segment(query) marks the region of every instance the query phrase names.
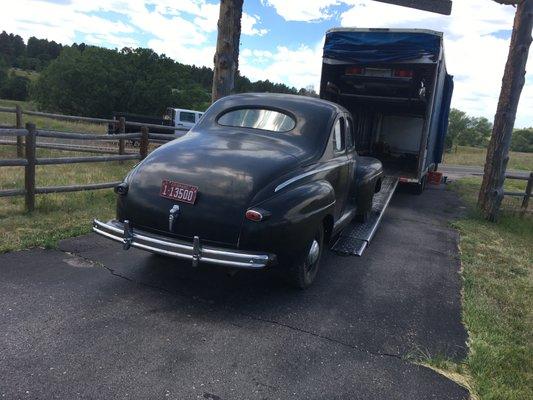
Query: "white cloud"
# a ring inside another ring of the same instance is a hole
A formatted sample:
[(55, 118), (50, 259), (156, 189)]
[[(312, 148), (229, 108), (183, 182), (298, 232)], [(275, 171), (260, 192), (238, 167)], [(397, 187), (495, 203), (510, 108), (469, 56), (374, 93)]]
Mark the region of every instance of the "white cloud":
[(311, 47), (303, 45), (296, 49), (292, 50), (284, 46), (279, 46), (274, 53), (267, 51), (244, 49), (241, 53), (239, 68), (243, 74), (252, 80), (263, 80), (268, 79), (274, 82), (283, 82), (289, 85), (298, 88), (306, 87), (312, 85), (317, 90), (319, 85), (321, 65), (322, 41)]
[(262, 4), (274, 7), (279, 15), (283, 17), (287, 21), (318, 21), (328, 19), (333, 15), (331, 8), (333, 6), (341, 3), (341, 0), (309, 0), (301, 1), (279, 0), (262, 0)]
[[(3, 4), (0, 19), (1, 29), (19, 34), (26, 40), (31, 36), (41, 37), (67, 44), (72, 43), (77, 37), (89, 44), (102, 45), (109, 47), (134, 47), (144, 45), (145, 41), (159, 52), (163, 52), (184, 63), (193, 62), (199, 65), (212, 66), (214, 47), (212, 33), (216, 32), (219, 10), (219, 3), (209, 3), (205, 0), (160, 0), (156, 2), (140, 0), (133, 1), (117, 0), (72, 0), (67, 3), (60, 3), (45, 1), (20, 0)], [(257, 36), (265, 35), (268, 30), (259, 26), (261, 22), (259, 17), (243, 13), (242, 24), (242, 35)], [(124, 22), (101, 16), (105, 12), (112, 12), (118, 14)]]
[(148, 42), (148, 47), (161, 54), (164, 54), (173, 59), (185, 64), (200, 66), (207, 66), (212, 68), (214, 63), (213, 59), (215, 52), (215, 47), (210, 45), (206, 46), (187, 46), (178, 40), (173, 38), (169, 38), (164, 40), (160, 39), (153, 39)]
[(3, 4), (0, 19), (2, 30), (19, 34), (25, 39), (31, 36), (43, 37), (63, 43), (74, 42), (76, 32), (89, 35), (114, 33), (117, 43), (120, 36), (126, 36), (125, 42), (131, 43), (132, 39), (130, 35), (134, 31), (133, 27), (119, 21), (117, 22), (93, 15), (89, 15), (80, 11), (77, 7), (39, 1), (35, 2), (20, 0), (16, 2), (7, 2)]
[(241, 30), (242, 34), (252, 36), (257, 35), (262, 36), (268, 33), (268, 29), (262, 28), (255, 28), (255, 25), (260, 22), (260, 17), (256, 15), (252, 16), (245, 13), (243, 13), (241, 21)]

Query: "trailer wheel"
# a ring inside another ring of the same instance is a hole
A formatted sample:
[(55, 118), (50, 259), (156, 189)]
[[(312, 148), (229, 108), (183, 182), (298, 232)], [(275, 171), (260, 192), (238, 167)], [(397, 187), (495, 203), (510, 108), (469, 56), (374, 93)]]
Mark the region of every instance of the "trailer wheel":
[(424, 175), (419, 183), (414, 184), (413, 190), (415, 195), (421, 195), (425, 189), (427, 180), (427, 175), (428, 174)]

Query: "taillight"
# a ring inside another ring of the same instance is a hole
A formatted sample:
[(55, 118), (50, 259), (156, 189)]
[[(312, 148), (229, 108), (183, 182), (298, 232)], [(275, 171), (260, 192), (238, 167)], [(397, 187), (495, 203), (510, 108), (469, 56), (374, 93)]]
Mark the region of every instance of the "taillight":
[(115, 193), (119, 195), (124, 196), (127, 194), (128, 190), (128, 184), (124, 182), (122, 182), (114, 188)]
[(346, 68), (345, 73), (347, 75), (360, 75), (364, 74), (364, 68), (360, 67), (352, 66)]
[(412, 70), (402, 69), (395, 69), (394, 71), (394, 75), (395, 77), (399, 77), (408, 78), (413, 77), (413, 72)]
[(263, 215), (261, 212), (254, 210), (247, 210), (245, 215), (246, 219), (250, 220), (251, 221), (258, 222), (263, 220)]

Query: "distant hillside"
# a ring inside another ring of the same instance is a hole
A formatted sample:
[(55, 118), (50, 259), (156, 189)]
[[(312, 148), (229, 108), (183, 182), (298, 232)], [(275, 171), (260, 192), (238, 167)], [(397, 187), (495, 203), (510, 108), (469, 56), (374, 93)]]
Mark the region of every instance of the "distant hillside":
[[(0, 97), (21, 100), (32, 99), (43, 109), (49, 111), (108, 117), (114, 110), (151, 114), (161, 114), (167, 106), (204, 110), (209, 105), (213, 73), (211, 68), (191, 66), (177, 62), (150, 49), (139, 49), (126, 48), (115, 50), (83, 44), (65, 45), (44, 39), (31, 37), (26, 44), (19, 35), (4, 33), (0, 33)], [(316, 93), (265, 80), (253, 82), (238, 73), (235, 84), (235, 92), (272, 92), (311, 95)]]

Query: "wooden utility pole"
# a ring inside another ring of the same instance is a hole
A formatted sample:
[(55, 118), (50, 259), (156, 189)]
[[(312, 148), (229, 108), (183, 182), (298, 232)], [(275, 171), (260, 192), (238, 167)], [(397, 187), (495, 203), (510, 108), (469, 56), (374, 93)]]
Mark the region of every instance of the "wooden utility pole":
[(241, 18), (242, 14), (243, 0), (221, 0), (218, 24), (218, 33), (216, 51), (214, 58), (214, 71), (212, 91), (212, 100), (213, 102), (222, 97), (229, 95), (234, 89), (235, 74), (238, 69), (239, 45), (241, 29)]
[(503, 188), (508, 160), (508, 154), (519, 100), (525, 81), (525, 71), (530, 45), (532, 40), (533, 6), (533, 0), (493, 0), (502, 4), (516, 4), (517, 8), (515, 15), (513, 29), (508, 56), (502, 81), (502, 85), (491, 137), (487, 152), (483, 180), (478, 199), (478, 205), (486, 219), (490, 221), (496, 221), (503, 197)]

